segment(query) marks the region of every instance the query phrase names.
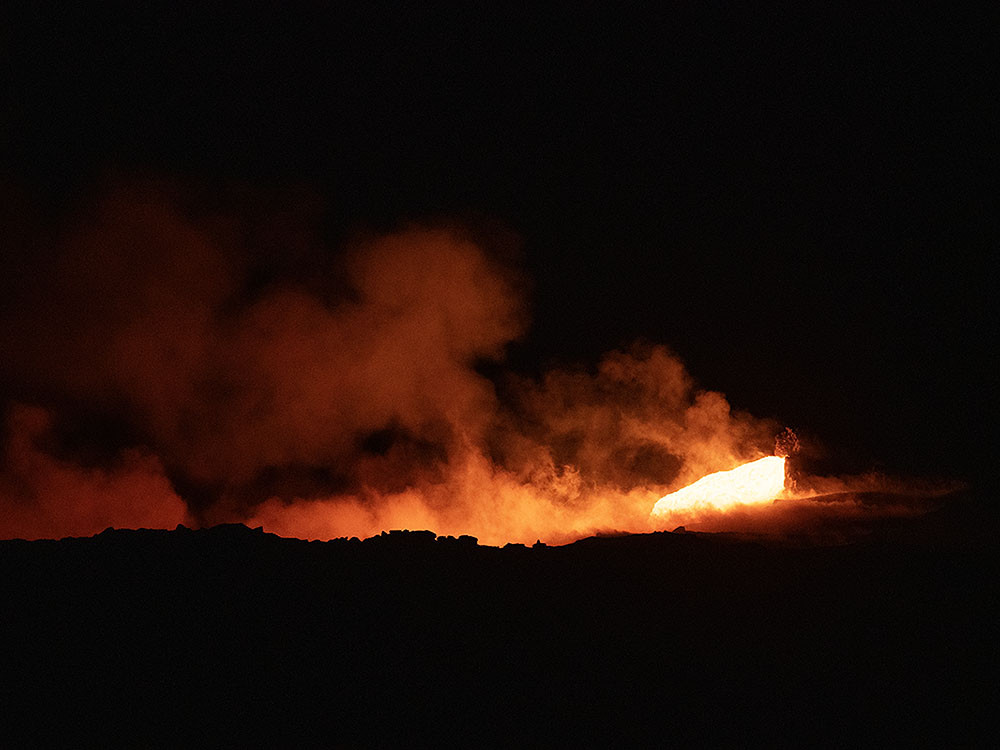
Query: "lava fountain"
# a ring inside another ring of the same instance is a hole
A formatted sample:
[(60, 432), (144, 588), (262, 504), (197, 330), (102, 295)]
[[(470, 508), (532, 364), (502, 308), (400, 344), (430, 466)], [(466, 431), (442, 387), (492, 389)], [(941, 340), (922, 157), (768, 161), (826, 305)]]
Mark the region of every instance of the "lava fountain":
[(721, 471), (710, 474), (681, 489), (660, 498), (653, 507), (650, 516), (654, 519), (685, 511), (716, 510), (726, 510), (738, 505), (748, 505), (764, 503), (774, 499), (784, 491), (785, 479), (785, 457), (768, 456), (725, 471)]

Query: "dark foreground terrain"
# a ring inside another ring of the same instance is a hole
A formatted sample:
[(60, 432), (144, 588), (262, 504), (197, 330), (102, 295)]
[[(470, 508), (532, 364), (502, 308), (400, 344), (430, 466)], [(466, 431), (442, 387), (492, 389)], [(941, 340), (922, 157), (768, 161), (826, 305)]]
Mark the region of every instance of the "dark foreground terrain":
[(996, 737), (995, 515), (981, 495), (955, 498), (934, 514), (891, 525), (848, 545), (803, 547), (686, 533), (587, 539), (565, 547), (480, 547), (471, 539), (436, 539), (428, 532), (393, 533), (366, 541), (302, 542), (230, 525), (199, 531), (108, 531), (93, 538), (47, 542), (0, 541), (2, 745), (246, 746), (341, 745), (701, 744), (993, 744)]

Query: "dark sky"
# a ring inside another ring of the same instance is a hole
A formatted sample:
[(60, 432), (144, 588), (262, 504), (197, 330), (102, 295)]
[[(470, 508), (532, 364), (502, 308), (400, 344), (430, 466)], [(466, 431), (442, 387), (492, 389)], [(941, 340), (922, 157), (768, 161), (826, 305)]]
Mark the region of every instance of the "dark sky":
[(149, 5), (4, 12), (0, 42), (4, 83), (0, 130), (2, 180), (54, 217), (110, 171), (175, 175), (204, 185), (241, 183), (277, 190), (306, 190), (322, 201), (324, 230), (332, 246), (358, 231), (431, 216), (477, 216), (500, 222), (522, 238), (524, 270), (531, 279), (532, 329), (509, 353), (512, 368), (531, 372), (552, 362), (593, 361), (603, 352), (641, 338), (673, 347), (702, 385), (725, 392), (735, 406), (815, 434), (853, 467), (975, 477), (991, 458), (992, 413), (987, 407), (998, 363), (988, 341), (995, 328), (989, 252), (996, 247), (997, 185), (994, 36), (988, 18), (947, 5), (917, 15), (907, 3), (850, 13), (838, 4), (788, 3), (750, 12), (688, 7), (639, 11), (586, 2), (502, 12), (495, 3), (438, 11), (423, 3), (298, 4), (293, 10), (218, 12), (196, 5), (153, 11)]

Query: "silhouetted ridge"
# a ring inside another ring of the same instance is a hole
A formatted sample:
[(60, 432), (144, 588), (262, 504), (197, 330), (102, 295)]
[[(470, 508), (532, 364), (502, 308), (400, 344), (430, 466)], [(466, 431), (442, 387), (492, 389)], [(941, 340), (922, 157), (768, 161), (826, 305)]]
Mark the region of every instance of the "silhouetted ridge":
[[(0, 542), (1, 631), (0, 698), (7, 718), (6, 744), (76, 744), (289, 746), (305, 743), (398, 746), (429, 738), (440, 744), (718, 744), (936, 743), (988, 737), (996, 694), (992, 659), (995, 629), (985, 614), (995, 600), (996, 523), (985, 496), (921, 519), (906, 519), (849, 545), (813, 546), (726, 535), (669, 532), (588, 538), (566, 546), (479, 546), (473, 537), (441, 537), (430, 531), (392, 531), (369, 538), (306, 543), (232, 523), (198, 530), (107, 530), (91, 538)], [(53, 706), (61, 721), (37, 721), (38, 706)], [(963, 516), (977, 526), (961, 534)]]

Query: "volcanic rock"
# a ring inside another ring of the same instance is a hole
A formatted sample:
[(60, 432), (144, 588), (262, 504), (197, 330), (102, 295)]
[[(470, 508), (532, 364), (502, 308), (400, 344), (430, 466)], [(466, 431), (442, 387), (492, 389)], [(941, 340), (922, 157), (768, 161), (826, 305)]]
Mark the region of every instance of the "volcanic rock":
[[(996, 535), (970, 530), (966, 541), (955, 532), (962, 509), (951, 506), (948, 535), (922, 533), (942, 523), (923, 519), (889, 534), (837, 546), (787, 546), (702, 533), (595, 537), (562, 547), (477, 547), (473, 538), (441, 539), (430, 532), (397, 531), (360, 541), (303, 542), (232, 525), (200, 530), (103, 532), (97, 537), (49, 542), (0, 541), (3, 651), (0, 657), (0, 688), (7, 746), (75, 744), (289, 746), (322, 740), (323, 744), (401, 746), (425, 740), (464, 745), (569, 744), (841, 744), (980, 743), (991, 737), (996, 696), (993, 622), (985, 617), (996, 597)], [(967, 510), (977, 526), (997, 529), (984, 499)], [(42, 705), (59, 713), (59, 722), (39, 716)]]

